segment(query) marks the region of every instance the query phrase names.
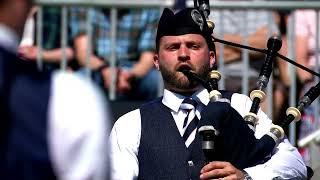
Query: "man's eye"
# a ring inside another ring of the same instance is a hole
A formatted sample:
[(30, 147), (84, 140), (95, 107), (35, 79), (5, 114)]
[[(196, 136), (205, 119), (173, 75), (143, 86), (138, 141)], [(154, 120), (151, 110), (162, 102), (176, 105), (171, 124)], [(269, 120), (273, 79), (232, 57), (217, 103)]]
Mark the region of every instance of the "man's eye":
[(168, 49), (171, 50), (175, 50), (179, 49), (179, 46), (177, 45), (171, 45), (173, 46), (169, 46)]
[(200, 46), (196, 45), (191, 45), (191, 48), (194, 49), (199, 49)]

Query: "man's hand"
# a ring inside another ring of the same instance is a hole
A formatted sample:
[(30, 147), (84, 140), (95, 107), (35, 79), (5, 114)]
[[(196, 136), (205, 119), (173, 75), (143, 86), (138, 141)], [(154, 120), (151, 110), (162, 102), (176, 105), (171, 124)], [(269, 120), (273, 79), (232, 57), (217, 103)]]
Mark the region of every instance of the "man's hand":
[(215, 162), (211, 162), (203, 167), (201, 170), (200, 174), (200, 178), (201, 180), (210, 179), (237, 180), (242, 180), (244, 179), (244, 175), (242, 171), (236, 168), (230, 163), (229, 162), (213, 161)]
[(19, 47), (18, 52), (20, 57), (26, 60), (35, 60), (37, 59), (38, 49), (36, 46), (21, 46), (23, 47)]
[(117, 89), (120, 93), (124, 93), (130, 91), (131, 89), (131, 79), (133, 78), (133, 74), (129, 71), (125, 70), (120, 70), (118, 76)]
[(103, 78), (103, 83), (105, 88), (108, 89), (110, 87), (111, 79), (111, 68), (107, 67), (108, 68), (105, 68), (101, 70), (101, 74)]

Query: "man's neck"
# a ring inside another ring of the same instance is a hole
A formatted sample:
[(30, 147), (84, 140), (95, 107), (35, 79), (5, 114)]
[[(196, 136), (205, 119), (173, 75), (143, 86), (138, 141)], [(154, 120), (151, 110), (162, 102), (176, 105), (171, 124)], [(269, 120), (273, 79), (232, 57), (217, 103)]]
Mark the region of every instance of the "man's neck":
[(193, 92), (176, 92), (174, 93), (178, 93), (186, 97), (189, 97), (193, 95), (196, 91), (191, 91)]
[(199, 85), (199, 86), (193, 88), (183, 89), (171, 88), (167, 86), (168, 87), (164, 87), (168, 90), (175, 93), (180, 94), (186, 97), (192, 96), (192, 95), (200, 89), (203, 87)]

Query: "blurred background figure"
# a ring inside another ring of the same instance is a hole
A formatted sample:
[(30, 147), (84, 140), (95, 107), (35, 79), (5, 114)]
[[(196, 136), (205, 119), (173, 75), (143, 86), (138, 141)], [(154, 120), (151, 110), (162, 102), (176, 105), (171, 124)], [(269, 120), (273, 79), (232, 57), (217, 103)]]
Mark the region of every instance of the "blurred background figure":
[[(272, 34), (276, 34), (278, 31), (275, 22), (273, 21), (271, 12), (259, 10), (213, 10), (210, 15), (212, 20), (215, 22), (216, 26), (214, 30), (214, 35), (218, 37), (220, 36), (225, 40), (237, 43), (242, 44), (246, 41), (249, 46), (251, 46), (262, 49), (266, 47), (266, 43), (268, 39)], [(242, 55), (242, 49), (226, 45), (225, 44), (223, 54), (222, 54), (218, 44), (217, 47), (217, 56), (223, 56), (225, 77), (225, 88), (237, 92), (241, 92), (241, 80), (243, 75), (242, 68), (243, 70)], [(249, 51), (249, 62), (250, 66), (249, 71), (249, 88), (250, 90), (255, 88), (260, 69), (264, 61), (264, 54)]]
[(35, 62), (22, 60), (18, 56), (18, 50), (19, 42), (22, 36), (25, 22), (33, 4), (33, 0), (1, 0), (0, 5), (0, 113), (1, 117), (0, 138), (0, 178), (13, 180), (24, 179), (28, 180), (59, 179), (65, 180), (70, 179), (106, 179), (108, 168), (107, 148), (108, 118), (107, 106), (101, 93), (91, 82), (66, 72), (57, 72), (39, 71)]
[[(217, 9), (211, 11), (210, 18), (215, 23), (214, 36), (229, 41), (241, 44), (247, 43), (250, 46), (261, 49), (266, 49), (267, 42), (269, 37), (279, 34), (279, 30), (274, 18), (272, 11), (260, 10), (215, 10)], [(244, 72), (243, 71), (244, 64), (242, 60), (244, 57), (244, 52), (242, 49), (226, 45), (224, 45), (223, 54), (221, 53), (220, 44), (216, 44), (217, 50), (217, 59), (220, 60), (218, 56), (223, 56), (224, 70), (224, 75), (225, 89), (236, 92), (242, 92), (242, 80)], [(255, 89), (261, 67), (264, 62), (265, 58), (264, 54), (252, 51), (248, 51), (249, 60), (248, 83), (249, 81), (248, 87), (249, 91)], [(273, 92), (274, 96), (273, 107), (273, 119), (276, 120), (280, 117), (280, 112), (277, 110), (281, 109), (286, 99), (282, 95), (285, 91), (285, 87), (282, 81), (276, 76), (280, 76), (279, 73), (273, 73), (276, 75), (273, 83)], [(268, 103), (265, 99), (261, 104), (263, 110), (267, 112), (267, 105)], [(283, 66), (280, 73), (287, 73), (287, 71), (283, 72)], [(278, 70), (273, 72), (279, 72)]]
[[(117, 100), (147, 100), (152, 99), (158, 96), (159, 82), (160, 79), (159, 74), (153, 66), (154, 43), (157, 21), (159, 17), (159, 9), (119, 9), (117, 13), (116, 38), (116, 48), (111, 42), (111, 9), (90, 9), (90, 17), (92, 21), (93, 35), (92, 44), (94, 53), (90, 58), (90, 63), (89, 67), (93, 70), (93, 80), (104, 87), (107, 93), (110, 87), (112, 70), (109, 68), (112, 48), (115, 48), (116, 56), (116, 75), (116, 86)], [(75, 56), (81, 66), (86, 66), (86, 50), (89, 46), (89, 37), (86, 32), (87, 12), (85, 8), (76, 7), (71, 9), (71, 22), (72, 28), (71, 30), (74, 44)]]
[[(57, 7), (44, 6), (42, 9), (42, 19), (43, 17), (42, 26), (42, 36), (41, 34), (42, 42), (42, 49), (41, 58), (43, 62), (43, 68), (52, 70), (60, 67), (63, 56), (63, 50), (61, 44), (62, 29), (61, 26), (61, 8)], [(37, 28), (36, 24), (37, 14), (40, 7), (34, 6), (30, 12), (25, 26), (23, 36), (19, 48), (19, 54), (23, 59), (27, 60), (36, 61), (38, 53), (40, 53), (36, 32)], [(68, 66), (73, 70), (77, 70), (79, 66), (74, 58), (74, 54), (70, 37), (67, 41), (67, 46), (65, 50), (65, 54)], [(67, 27), (67, 32), (70, 31), (70, 27)]]
[[(273, 72), (273, 109), (272, 107), (273, 117), (274, 121), (278, 121), (286, 117), (286, 110), (289, 106), (289, 90), (291, 83), (291, 79), (289, 75), (288, 64), (287, 62), (279, 58), (278, 57), (274, 63)], [(288, 20), (291, 14), (291, 11), (285, 10), (278, 10), (274, 12), (274, 16), (276, 24), (279, 30), (279, 35), (282, 41), (282, 46), (278, 53), (288, 57), (289, 56), (288, 51), (288, 36), (287, 38), (288, 30), (287, 28), (288, 24)], [(286, 129), (287, 133), (290, 132)], [(298, 97), (295, 98), (298, 100)]]
[[(314, 10), (298, 10), (293, 13), (296, 19), (295, 23), (296, 41), (296, 56), (297, 62), (319, 73), (319, 66), (317, 66), (317, 62), (319, 65), (319, 52), (316, 47), (316, 43), (320, 43), (317, 40), (316, 28), (317, 14), (318, 12)], [(309, 107), (305, 109), (302, 116), (299, 134), (299, 138), (302, 139), (316, 130), (320, 128), (320, 124), (319, 111), (319, 101), (316, 101), (309, 106)], [(297, 76), (301, 85), (302, 83), (301, 95), (305, 94), (312, 86), (319, 82), (313, 75), (303, 70), (297, 69)], [(315, 166), (311, 162), (311, 158), (318, 158), (312, 160), (314, 162), (320, 162), (320, 147), (318, 145), (312, 150), (316, 151), (319, 155), (311, 157), (311, 148), (304, 148), (300, 149), (302, 155), (306, 163), (309, 165)], [(320, 164), (318, 164), (318, 168), (320, 168)]]

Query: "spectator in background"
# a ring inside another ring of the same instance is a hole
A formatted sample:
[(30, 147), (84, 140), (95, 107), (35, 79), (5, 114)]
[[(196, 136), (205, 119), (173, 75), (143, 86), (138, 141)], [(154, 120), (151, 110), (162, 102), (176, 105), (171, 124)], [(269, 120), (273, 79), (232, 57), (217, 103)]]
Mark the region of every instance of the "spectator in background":
[[(94, 80), (105, 87), (106, 91), (110, 88), (111, 78), (110, 58), (112, 48), (115, 48), (116, 53), (117, 73), (117, 83), (116, 85), (117, 99), (142, 100), (154, 99), (158, 94), (159, 79), (159, 74), (153, 66), (154, 42), (156, 30), (156, 26), (159, 15), (159, 10), (151, 9), (146, 10), (130, 9), (120, 9), (117, 14), (116, 39), (117, 47), (113, 47), (111, 43), (111, 11), (108, 9), (95, 9), (90, 11), (93, 28), (93, 38), (92, 43), (94, 52), (90, 59), (90, 67), (93, 71)], [(89, 46), (88, 35), (86, 32), (87, 12), (85, 8), (73, 8), (71, 11), (71, 17), (72, 33), (75, 51), (75, 56), (81, 65), (85, 67), (86, 61), (86, 50)]]
[[(211, 12), (209, 19), (212, 19), (215, 24), (214, 35), (228, 41), (243, 44), (246, 37), (247, 37), (246, 41), (249, 46), (264, 49), (266, 48), (268, 38), (272, 35), (278, 33), (278, 31), (271, 12), (260, 10), (215, 10)], [(217, 45), (217, 60), (219, 60), (219, 56), (223, 56), (224, 63), (224, 67), (225, 89), (236, 92), (241, 92), (242, 88), (243, 69), (242, 54), (242, 49), (226, 45), (225, 44), (223, 54), (221, 54), (220, 45)], [(265, 58), (264, 54), (251, 51), (249, 51), (249, 71), (247, 72), (249, 77), (249, 90), (255, 89), (261, 67)], [(266, 100), (261, 104), (263, 110), (266, 111)]]
[[(320, 43), (316, 41), (316, 15), (317, 11), (311, 10), (298, 10), (293, 13), (296, 19), (295, 23), (296, 41), (295, 45), (296, 47), (296, 58), (298, 63), (304, 66), (314, 70), (317, 72), (319, 71), (316, 67), (317, 62), (315, 57), (320, 55), (316, 47), (316, 43)], [(303, 138), (319, 128), (320, 123), (320, 119), (315, 118), (316, 111), (316, 103), (319, 101), (315, 101), (315, 102), (305, 109), (301, 118), (300, 133), (299, 138)], [(303, 86), (301, 91), (301, 95), (305, 94), (309, 89), (317, 83), (314, 79), (313, 75), (301, 69), (297, 68), (298, 79)], [(301, 153), (306, 163), (310, 165), (310, 149), (306, 148), (305, 149), (301, 149)]]
[(39, 71), (35, 63), (31, 61), (23, 61), (17, 56), (19, 41), (22, 35), (25, 21), (34, 1), (28, 0), (1, 0), (0, 5), (0, 114), (1, 119), (0, 134), (0, 179), (13, 180), (23, 179), (27, 180), (78, 179), (87, 179), (102, 180), (106, 179), (107, 163), (107, 117), (105, 102), (102, 95), (93, 84), (88, 81), (66, 72), (47, 73), (48, 71)]
[[(42, 42), (42, 54), (41, 59), (43, 60), (45, 69), (55, 69), (59, 68), (64, 53), (61, 47), (61, 38), (62, 34), (61, 21), (61, 7), (50, 7), (46, 6), (48, 7), (43, 7), (43, 11)], [(26, 60), (36, 61), (38, 52), (40, 54), (39, 47), (36, 43), (36, 24), (35, 22), (36, 18), (36, 14), (39, 10), (38, 7), (34, 6), (28, 17), (23, 36), (19, 49), (19, 53), (22, 58)], [(72, 69), (76, 70), (78, 67), (76, 62), (74, 59), (74, 55), (71, 42), (70, 40), (67, 40), (67, 46), (65, 50), (67, 63)], [(67, 26), (67, 32), (70, 30)]]
[[(273, 20), (272, 14), (266, 11), (256, 10), (216, 10), (211, 12), (210, 19), (212, 19), (216, 26), (214, 30), (214, 35), (218, 37), (221, 36), (225, 40), (241, 44), (243, 44), (246, 37), (247, 36), (248, 45), (258, 48), (266, 48), (267, 41), (270, 35), (277, 33), (277, 28)], [(226, 89), (231, 90), (237, 92), (241, 91), (241, 82), (243, 71), (242, 73), (243, 66), (241, 61), (242, 59), (242, 49), (231, 46), (225, 45), (224, 48), (224, 54), (221, 54), (220, 51), (219, 46), (217, 46), (217, 56), (224, 56), (224, 61)], [(250, 89), (254, 88), (258, 77), (260, 68), (264, 61), (264, 54), (249, 51), (250, 66), (249, 71)], [(267, 32), (270, 31), (270, 34)]]
[[(286, 117), (286, 113), (285, 112), (289, 105), (288, 102), (289, 97), (288, 94), (289, 88), (291, 81), (288, 70), (288, 63), (282, 59), (278, 58), (275, 62), (274, 64), (273, 73), (273, 104), (274, 102), (273, 109), (273, 117), (274, 121), (277, 121), (282, 119)], [(279, 53), (285, 56), (288, 56), (288, 48), (287, 29), (288, 19), (291, 13), (290, 11), (282, 10), (280, 11), (275, 11), (274, 13), (275, 21), (279, 29), (281, 37), (282, 42), (282, 46), (280, 50), (279, 49)]]

